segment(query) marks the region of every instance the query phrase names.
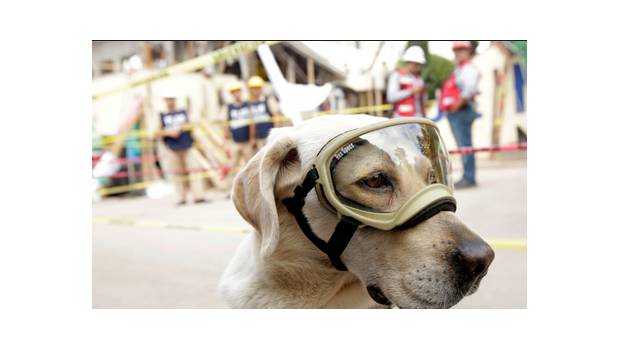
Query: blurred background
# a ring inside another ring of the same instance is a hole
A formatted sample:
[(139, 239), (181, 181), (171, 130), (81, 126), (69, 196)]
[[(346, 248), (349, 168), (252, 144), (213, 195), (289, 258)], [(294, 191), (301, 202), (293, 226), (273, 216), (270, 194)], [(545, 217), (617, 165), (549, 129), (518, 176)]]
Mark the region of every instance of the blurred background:
[[(527, 41), (266, 41), (92, 41), (92, 85), (93, 308), (216, 308), (227, 307), (214, 291), (217, 281), (241, 240), (252, 228), (237, 214), (229, 195), (233, 177), (249, 158), (264, 145), (264, 137), (270, 128), (290, 125), (326, 114), (367, 114), (397, 118), (404, 100), (395, 99), (395, 89), (413, 89), (412, 104), (416, 114), (436, 121), (452, 158), (454, 181), (464, 178), (462, 156), (475, 158), (476, 185), (458, 188), (455, 194), (459, 204), (457, 216), (494, 246), (496, 257), (478, 292), (459, 303), (455, 308), (527, 308), (526, 184), (527, 162)], [(448, 115), (457, 112), (441, 108), (452, 76), (458, 84), (463, 64), (471, 65), (476, 72), (476, 91), (468, 102), (476, 116), (470, 126), (471, 143), (463, 145)], [(457, 58), (459, 50), (468, 50), (468, 59), (462, 62)]]

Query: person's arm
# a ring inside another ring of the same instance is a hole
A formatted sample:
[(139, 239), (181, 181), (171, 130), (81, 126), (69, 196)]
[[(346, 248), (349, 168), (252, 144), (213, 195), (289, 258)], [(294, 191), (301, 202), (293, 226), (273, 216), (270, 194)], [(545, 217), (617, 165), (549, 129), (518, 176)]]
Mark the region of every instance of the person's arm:
[(160, 130), (157, 135), (157, 136), (162, 137), (167, 137), (178, 138), (180, 135), (181, 131), (177, 129), (172, 129), (174, 130)]
[(223, 132), (224, 138), (227, 142), (231, 140), (231, 135), (229, 122), (228, 117), (228, 105), (224, 105), (220, 112), (219, 116), (219, 120), (222, 121), (223, 125), (224, 125)]
[(272, 114), (275, 119), (273, 122), (274, 127), (278, 127), (281, 123), (282, 121), (277, 119), (279, 119), (283, 117), (279, 107), (279, 105), (274, 96), (270, 96), (267, 100), (268, 107)]
[(420, 95), (420, 100), (421, 108), (424, 110), (423, 115), (427, 116), (426, 108), (427, 110), (428, 97), (428, 93), (427, 89), (426, 84), (423, 80), (422, 83)]
[(253, 118), (250, 118), (249, 122), (250, 122), (249, 126), (250, 134), (250, 138), (249, 142), (251, 147), (254, 148), (256, 147), (256, 125)]
[(256, 127), (253, 114), (251, 108), (250, 108), (248, 116), (249, 138), (249, 143), (253, 150), (256, 146)]
[(461, 96), (458, 100), (457, 100), (451, 105), (449, 107), (450, 112), (454, 112), (458, 111), (466, 105), (468, 101), (469, 100)]
[(163, 125), (162, 125), (160, 120), (159, 128), (156, 130), (155, 135), (158, 138), (169, 137), (176, 138), (180, 136), (180, 130), (176, 129), (165, 129)]
[(394, 71), (390, 76), (388, 80), (387, 91), (387, 103), (395, 103), (404, 99), (412, 95), (421, 91), (423, 87), (414, 87), (410, 89), (400, 90), (399, 77), (398, 73)]
[(477, 87), (480, 75), (477, 69), (470, 64), (462, 68), (460, 74), (460, 78), (462, 82), (462, 88), (460, 92), (460, 99), (453, 104), (450, 109), (453, 112), (460, 110), (462, 108), (474, 98), (478, 91), (478, 87)]

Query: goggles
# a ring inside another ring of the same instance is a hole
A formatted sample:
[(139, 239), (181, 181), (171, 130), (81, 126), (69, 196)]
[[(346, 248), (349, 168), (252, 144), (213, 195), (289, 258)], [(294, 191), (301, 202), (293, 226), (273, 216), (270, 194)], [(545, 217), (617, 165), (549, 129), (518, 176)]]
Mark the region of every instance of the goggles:
[[(339, 270), (348, 270), (339, 258), (358, 227), (369, 226), (382, 230), (388, 230), (412, 227), (442, 211), (455, 211), (456, 207), (451, 176), (451, 168), (448, 154), (435, 123), (423, 118), (403, 118), (380, 122), (342, 133), (328, 142), (320, 151), (301, 185), (296, 187), (294, 197), (284, 199), (283, 203), (294, 216), (303, 232), (317, 247), (328, 255), (333, 265)], [(319, 238), (312, 230), (302, 210), (305, 197), (314, 187), (321, 204), (341, 218), (328, 242)]]

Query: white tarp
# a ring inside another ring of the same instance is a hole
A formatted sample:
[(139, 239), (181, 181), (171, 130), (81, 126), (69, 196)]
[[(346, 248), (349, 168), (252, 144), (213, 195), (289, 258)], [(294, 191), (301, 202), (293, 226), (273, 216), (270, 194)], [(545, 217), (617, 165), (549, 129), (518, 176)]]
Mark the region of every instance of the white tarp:
[(336, 42), (314, 41), (295, 41), (287, 43), (301, 53), (314, 59), (317, 63), (322, 65), (343, 77), (342, 84), (356, 91), (367, 91), (373, 89), (384, 89), (385, 78), (396, 66), (406, 46), (407, 41), (384, 41)]
[(328, 83), (321, 86), (311, 85), (294, 84), (286, 81), (279, 67), (276, 62), (272, 52), (268, 45), (262, 45), (258, 47), (258, 53), (262, 63), (266, 71), (273, 88), (280, 100), (280, 107), (284, 115), (291, 118), (294, 126), (302, 122), (302, 112), (313, 111), (323, 102), (327, 99), (332, 89), (332, 84)]

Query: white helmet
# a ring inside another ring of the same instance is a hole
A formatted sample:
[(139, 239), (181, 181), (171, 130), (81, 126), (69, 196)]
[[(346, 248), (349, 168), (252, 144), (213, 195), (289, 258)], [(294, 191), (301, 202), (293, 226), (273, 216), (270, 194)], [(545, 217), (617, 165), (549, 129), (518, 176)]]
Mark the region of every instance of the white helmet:
[(162, 98), (165, 99), (176, 99), (177, 97), (175, 93), (171, 90), (165, 90), (161, 95)]
[(418, 46), (410, 46), (405, 52), (402, 58), (402, 60), (409, 62), (415, 62), (421, 64), (425, 64), (426, 60), (422, 48)]

